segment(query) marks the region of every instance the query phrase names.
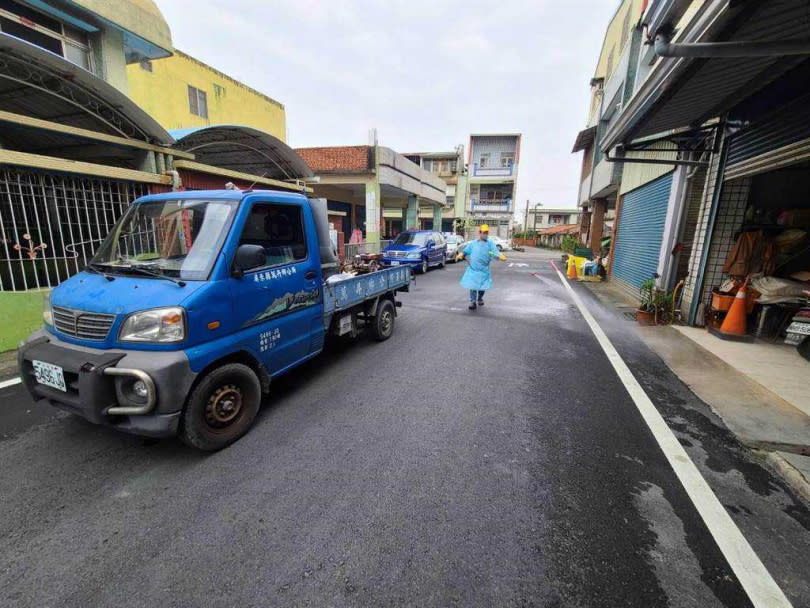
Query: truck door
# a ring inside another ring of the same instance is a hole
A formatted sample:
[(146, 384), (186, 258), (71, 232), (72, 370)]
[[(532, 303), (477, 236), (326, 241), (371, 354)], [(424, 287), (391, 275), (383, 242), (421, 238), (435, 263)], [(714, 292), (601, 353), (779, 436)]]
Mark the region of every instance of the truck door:
[(238, 243), (260, 245), (265, 249), (267, 259), (266, 266), (247, 272), (242, 278), (229, 278), (235, 320), (238, 328), (249, 328), (253, 349), (258, 352), (268, 370), (273, 374), (293, 365), (309, 355), (311, 350), (311, 333), (318, 324), (313, 319), (322, 323), (322, 298), (319, 271), (319, 252), (307, 237), (303, 207), (297, 204), (256, 201), (251, 205)]

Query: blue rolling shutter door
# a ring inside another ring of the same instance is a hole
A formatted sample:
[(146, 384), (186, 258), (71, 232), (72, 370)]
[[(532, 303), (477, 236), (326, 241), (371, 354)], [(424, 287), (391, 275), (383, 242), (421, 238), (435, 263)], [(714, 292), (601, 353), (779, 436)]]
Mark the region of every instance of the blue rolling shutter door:
[(618, 226), (618, 232), (613, 259), (613, 279), (635, 297), (642, 282), (653, 277), (657, 270), (673, 174), (671, 172), (624, 195), (622, 202)]

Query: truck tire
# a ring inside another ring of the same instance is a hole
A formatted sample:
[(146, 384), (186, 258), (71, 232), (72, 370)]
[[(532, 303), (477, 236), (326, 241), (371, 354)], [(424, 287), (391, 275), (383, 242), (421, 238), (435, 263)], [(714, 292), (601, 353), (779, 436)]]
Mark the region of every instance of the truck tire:
[(384, 341), (391, 337), (393, 333), (395, 320), (395, 307), (393, 301), (386, 299), (379, 302), (371, 329), (375, 340), (380, 341)]
[(215, 451), (221, 449), (234, 442), (247, 432), (257, 415), (261, 402), (261, 385), (259, 379), (250, 367), (239, 363), (229, 363), (216, 368), (207, 373), (192, 391), (182, 415), (180, 436), (183, 442), (192, 447), (205, 451)]
[(425, 274), (429, 271), (429, 266), (427, 258), (423, 258), (420, 267), (420, 272), (421, 274)]

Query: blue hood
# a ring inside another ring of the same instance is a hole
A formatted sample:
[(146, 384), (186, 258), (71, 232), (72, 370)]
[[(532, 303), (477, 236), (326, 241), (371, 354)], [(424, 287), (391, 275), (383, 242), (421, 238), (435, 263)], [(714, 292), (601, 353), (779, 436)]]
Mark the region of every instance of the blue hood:
[(81, 272), (58, 286), (52, 293), (51, 299), (52, 305), (84, 311), (119, 315), (159, 307), (179, 305), (190, 296), (205, 285), (205, 281), (187, 281), (184, 287), (163, 279), (116, 275), (114, 281), (109, 281), (101, 275), (87, 272)]

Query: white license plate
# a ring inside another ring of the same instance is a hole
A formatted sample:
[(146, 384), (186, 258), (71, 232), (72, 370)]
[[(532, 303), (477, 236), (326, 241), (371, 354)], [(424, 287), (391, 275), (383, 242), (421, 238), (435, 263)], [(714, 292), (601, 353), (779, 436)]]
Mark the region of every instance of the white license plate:
[(64, 379), (63, 369), (61, 367), (48, 363), (36, 360), (32, 360), (36, 381), (41, 384), (66, 392), (66, 385)]
[(400, 262), (398, 261), (391, 261), (390, 264), (392, 266), (396, 266), (400, 265)]
[(810, 335), (810, 323), (798, 322), (792, 322), (788, 328), (786, 333), (794, 333), (804, 335)]

